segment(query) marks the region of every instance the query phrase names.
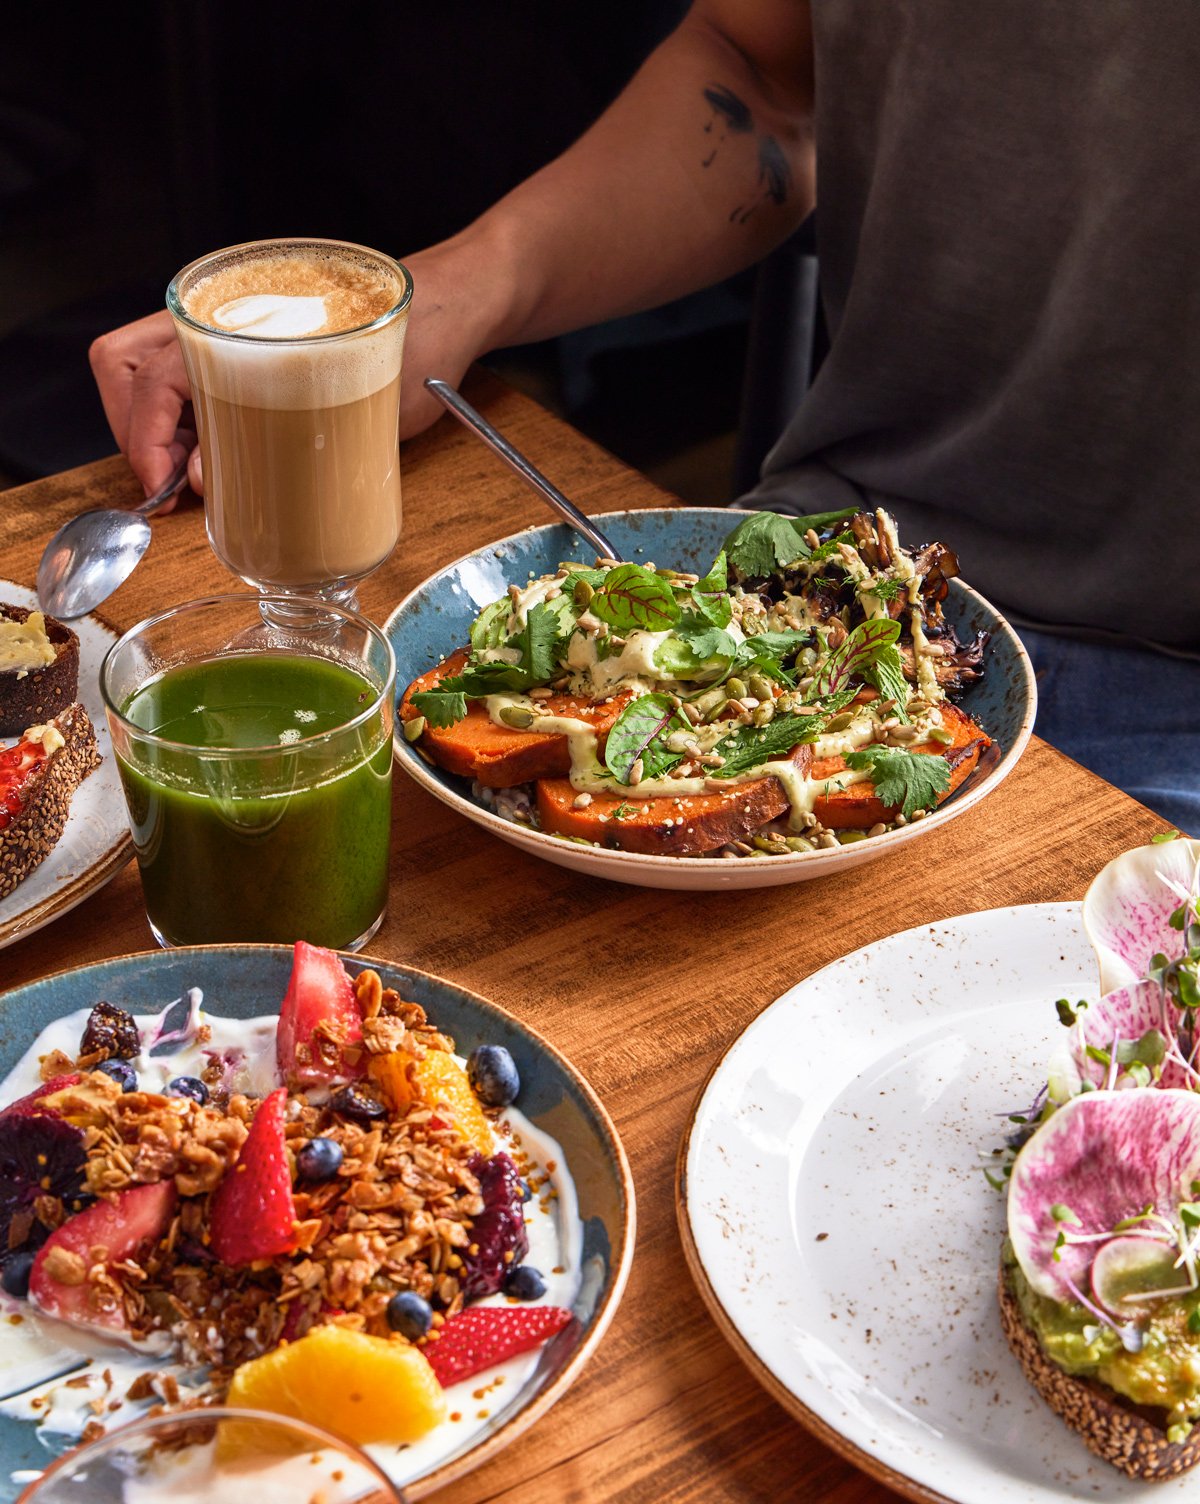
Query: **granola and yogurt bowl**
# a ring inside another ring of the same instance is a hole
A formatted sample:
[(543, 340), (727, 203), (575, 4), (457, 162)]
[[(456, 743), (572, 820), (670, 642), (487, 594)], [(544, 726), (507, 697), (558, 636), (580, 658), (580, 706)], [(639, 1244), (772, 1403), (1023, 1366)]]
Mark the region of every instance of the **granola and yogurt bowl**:
[(538, 1116), (555, 1067), (485, 1039), (463, 1058), (402, 981), (398, 991), (368, 965), (351, 978), (335, 954), (299, 944), (278, 1018), (241, 996), (236, 1017), (222, 1016), (219, 986), (210, 1012), (198, 988), (157, 1016), (109, 1004), (80, 1007), (50, 1022), (14, 1066), (0, 1090), (0, 1159), (4, 1159), (0, 1498), (36, 1471), (36, 1460), (160, 1406), (230, 1403), (298, 1415), (359, 1443), (397, 1482), (448, 1478), (517, 1431), (566, 1384), (608, 1320), (622, 1284), (631, 1228), (619, 1227), (606, 1268), (587, 1243), (566, 1151), (520, 1109), (529, 1097)]

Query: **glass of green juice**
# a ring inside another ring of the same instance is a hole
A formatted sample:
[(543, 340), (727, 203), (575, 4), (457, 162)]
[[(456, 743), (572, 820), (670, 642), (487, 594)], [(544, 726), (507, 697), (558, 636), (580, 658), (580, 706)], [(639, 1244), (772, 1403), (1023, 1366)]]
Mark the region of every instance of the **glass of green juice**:
[(395, 658), (386, 636), (362, 615), (315, 599), (307, 616), (290, 596), (284, 621), (273, 612), (273, 597), (232, 593), (177, 605), (138, 624), (112, 645), (101, 666), (101, 689), (126, 801), (151, 929), (161, 945), (238, 942), (311, 943), (338, 949), (356, 949), (376, 933), (387, 899)]

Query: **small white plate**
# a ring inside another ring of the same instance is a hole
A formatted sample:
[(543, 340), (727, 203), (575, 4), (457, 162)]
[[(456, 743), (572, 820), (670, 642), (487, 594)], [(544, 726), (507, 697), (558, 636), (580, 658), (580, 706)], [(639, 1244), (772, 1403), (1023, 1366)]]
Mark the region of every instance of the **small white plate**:
[[(842, 1454), (910, 1498), (969, 1504), (1043, 1504), (1066, 1497), (1110, 1502), (1145, 1497), (1145, 1487), (1095, 1459), (1027, 1385), (1000, 1329), (995, 1286), (1005, 1222), (1004, 1202), (982, 1175), (980, 1151), (996, 1147), (1011, 1128), (1003, 1115), (1028, 1105), (1045, 1078), (1044, 1066), (1060, 1029), (1053, 1002), (1098, 994), (1098, 971), (1075, 903), (988, 910), (895, 935), (816, 972), (765, 1010), (728, 1051), (705, 1087), (679, 1155), (678, 1211), (688, 1261), (712, 1313), (751, 1369), (778, 1400)], [(1155, 1499), (1197, 1498), (1200, 1483), (1189, 1475), (1155, 1485)]]
[[(133, 854), (125, 806), (99, 690), (99, 670), (103, 657), (118, 635), (93, 615), (69, 622), (81, 641), (78, 694), (93, 724), (102, 761), (74, 793), (64, 833), (47, 858), (0, 903), (0, 949), (22, 938), (69, 911), (110, 880)], [(9, 581), (0, 580), (0, 601), (32, 609), (39, 607), (34, 591)], [(15, 738), (2, 738), (2, 745), (11, 745)]]

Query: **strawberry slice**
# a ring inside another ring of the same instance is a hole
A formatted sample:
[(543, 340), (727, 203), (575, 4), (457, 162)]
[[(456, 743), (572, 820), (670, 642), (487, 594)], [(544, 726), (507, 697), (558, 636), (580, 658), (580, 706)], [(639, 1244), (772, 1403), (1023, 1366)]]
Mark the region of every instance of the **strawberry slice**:
[(44, 1312), (78, 1324), (120, 1329), (126, 1325), (121, 1304), (104, 1300), (106, 1293), (86, 1280), (86, 1272), (99, 1264), (110, 1265), (134, 1257), (143, 1246), (164, 1236), (177, 1204), (177, 1194), (172, 1181), (132, 1186), (119, 1194), (115, 1202), (99, 1201), (64, 1222), (38, 1251), (33, 1265), (29, 1295)]
[(473, 1306), (451, 1317), (439, 1328), (437, 1340), (427, 1340), (421, 1349), (444, 1388), (509, 1358), (533, 1349), (564, 1328), (573, 1319), (570, 1310), (549, 1306), (493, 1307)]
[(294, 947), (293, 966), (286, 995), (281, 1005), (277, 1034), (277, 1067), (282, 1079), (302, 1085), (325, 1085), (335, 1080), (358, 1077), (366, 1071), (361, 1049), (362, 1021), (351, 980), (335, 952), (298, 941)]
[(42, 742), (23, 739), (13, 747), (0, 751), (0, 831), (6, 828), (25, 806), (23, 787), (36, 767), (45, 760), (48, 755)]
[(289, 1163), (285, 1148), (286, 1089), (281, 1087), (260, 1102), (237, 1161), (227, 1172), (211, 1198), (209, 1247), (224, 1264), (238, 1266), (292, 1251), (295, 1245), (295, 1215)]
[(78, 1072), (61, 1074), (41, 1085), (31, 1092), (0, 1109), (0, 1121), (11, 1118), (23, 1118), (39, 1114), (56, 1113), (56, 1109), (46, 1105), (38, 1105), (42, 1098), (50, 1096), (59, 1091), (78, 1084), (82, 1078)]

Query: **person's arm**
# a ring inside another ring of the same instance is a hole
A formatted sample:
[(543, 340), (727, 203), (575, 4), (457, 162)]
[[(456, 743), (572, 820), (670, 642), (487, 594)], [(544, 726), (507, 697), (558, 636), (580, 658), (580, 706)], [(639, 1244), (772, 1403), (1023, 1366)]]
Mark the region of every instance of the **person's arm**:
[[(473, 360), (493, 349), (542, 339), (659, 304), (718, 281), (760, 259), (803, 220), (814, 201), (812, 40), (808, 0), (696, 0), (680, 26), (654, 51), (614, 103), (568, 151), (524, 182), (457, 236), (404, 258), (415, 279), (402, 382), (401, 437), (426, 428), (443, 410), (422, 386), (429, 374), (457, 383)], [(187, 384), (169, 316), (164, 312), (104, 336), (91, 347), (92, 365), (114, 434), (148, 491), (163, 482), (176, 459)]]
[(459, 235), (409, 259), (417, 290), (406, 367), (402, 425), (408, 432), (424, 426), (441, 411), (419, 384), (427, 373), (456, 380), (472, 359), (488, 350), (551, 337), (601, 320), (652, 307), (725, 278), (760, 259), (799, 225), (814, 204), (812, 36), (808, 0), (697, 0), (680, 26), (657, 48), (609, 109), (568, 151), (516, 188)]

